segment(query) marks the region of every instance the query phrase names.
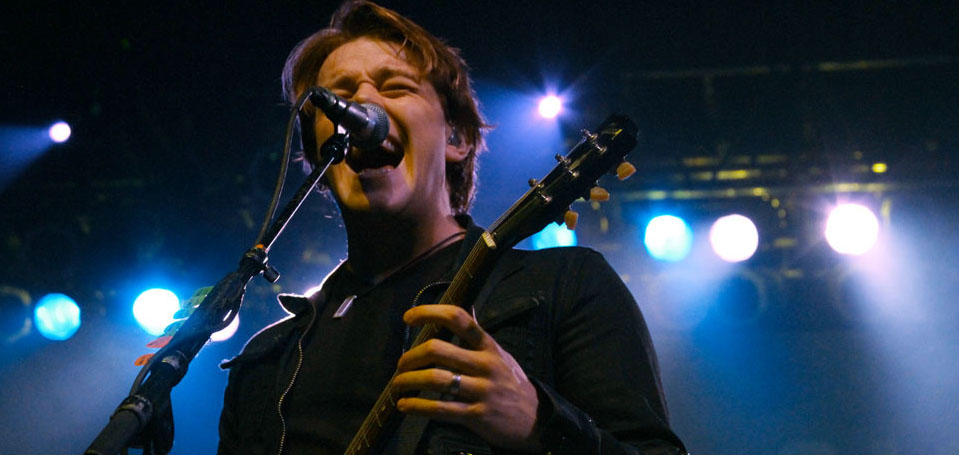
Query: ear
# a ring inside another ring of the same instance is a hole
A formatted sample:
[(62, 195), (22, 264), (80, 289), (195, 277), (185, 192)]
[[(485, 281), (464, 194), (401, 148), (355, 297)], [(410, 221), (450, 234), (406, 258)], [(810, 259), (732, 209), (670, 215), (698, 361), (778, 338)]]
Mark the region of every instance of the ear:
[(473, 146), (466, 140), (465, 140), (457, 129), (451, 125), (447, 124), (446, 131), (446, 135), (447, 139), (445, 157), (447, 162), (462, 162), (468, 155)]

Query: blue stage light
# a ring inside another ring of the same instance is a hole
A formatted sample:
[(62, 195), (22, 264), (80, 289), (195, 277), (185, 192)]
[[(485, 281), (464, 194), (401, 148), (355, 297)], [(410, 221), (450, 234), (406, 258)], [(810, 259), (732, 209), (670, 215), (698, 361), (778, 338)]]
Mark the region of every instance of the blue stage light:
[(34, 310), (34, 322), (39, 332), (48, 339), (61, 341), (68, 339), (76, 333), (80, 326), (80, 308), (74, 300), (65, 294), (53, 293), (42, 297), (38, 302)]
[(534, 250), (538, 250), (547, 248), (569, 246), (573, 246), (577, 245), (577, 239), (574, 231), (567, 229), (565, 225), (559, 225), (555, 223), (549, 223), (546, 227), (531, 237), (532, 246)]
[(58, 143), (62, 143), (68, 140), (71, 135), (71, 127), (65, 122), (61, 121), (54, 124), (49, 128), (48, 133), (50, 139), (54, 142)]
[(685, 221), (678, 217), (670, 215), (661, 215), (652, 219), (645, 229), (644, 242), (646, 248), (653, 258), (663, 261), (674, 262), (682, 260), (691, 252), (693, 232)]
[(165, 289), (154, 288), (143, 292), (135, 300), (133, 306), (133, 311), (135, 319), (144, 330), (152, 335), (161, 335), (166, 327), (174, 321), (174, 315), (180, 308), (179, 300), (173, 292)]
[(54, 145), (49, 136), (49, 126), (26, 126), (0, 125), (0, 159), (4, 163), (0, 168), (0, 192), (18, 176), (20, 172), (38, 158), (47, 150)]

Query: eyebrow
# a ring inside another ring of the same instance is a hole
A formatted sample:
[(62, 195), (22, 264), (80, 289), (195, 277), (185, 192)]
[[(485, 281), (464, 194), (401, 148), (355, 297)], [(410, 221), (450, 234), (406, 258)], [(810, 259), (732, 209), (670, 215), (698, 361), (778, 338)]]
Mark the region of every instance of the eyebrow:
[(378, 81), (382, 81), (395, 76), (405, 77), (414, 81), (419, 81), (421, 77), (405, 68), (400, 66), (390, 65), (381, 68), (375, 71), (373, 75), (374, 79)]

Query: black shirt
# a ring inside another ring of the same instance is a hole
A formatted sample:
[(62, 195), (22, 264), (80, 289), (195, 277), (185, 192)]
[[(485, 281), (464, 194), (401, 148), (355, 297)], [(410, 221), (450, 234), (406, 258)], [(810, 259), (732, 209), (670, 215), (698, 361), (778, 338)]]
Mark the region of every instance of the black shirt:
[[(324, 306), (304, 340), (304, 359), (293, 387), (284, 399), (284, 415), (288, 416), (287, 429), (288, 453), (342, 454), (348, 444), (393, 374), (399, 358), (410, 341), (409, 329), (402, 321), (402, 316), (411, 306), (418, 292), (427, 285), (441, 281), (453, 268), (462, 241), (452, 244), (402, 269), (375, 285), (365, 281), (341, 267), (323, 284), (329, 299), (325, 302), (316, 302)], [(332, 318), (343, 301), (353, 295), (357, 296), (342, 318)]]

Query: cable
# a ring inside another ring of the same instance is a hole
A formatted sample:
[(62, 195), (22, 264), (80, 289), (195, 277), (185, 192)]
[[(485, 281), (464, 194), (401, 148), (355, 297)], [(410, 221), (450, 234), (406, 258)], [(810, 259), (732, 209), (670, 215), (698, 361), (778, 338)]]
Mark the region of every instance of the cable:
[[(265, 215), (264, 220), (254, 245), (262, 243), (275, 214), (282, 193), (287, 172), (290, 162), (294, 126), (296, 122), (299, 112), (309, 98), (311, 91), (307, 90), (299, 98), (291, 110), (287, 125), (284, 141), (284, 146), (280, 169), (271, 202)], [(300, 125), (301, 130), (304, 125)]]

